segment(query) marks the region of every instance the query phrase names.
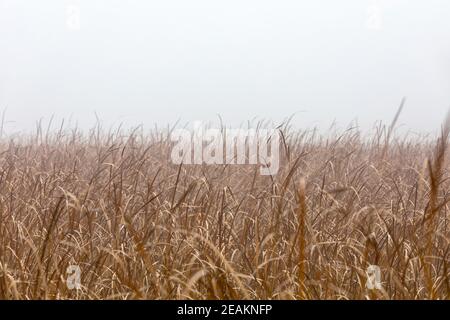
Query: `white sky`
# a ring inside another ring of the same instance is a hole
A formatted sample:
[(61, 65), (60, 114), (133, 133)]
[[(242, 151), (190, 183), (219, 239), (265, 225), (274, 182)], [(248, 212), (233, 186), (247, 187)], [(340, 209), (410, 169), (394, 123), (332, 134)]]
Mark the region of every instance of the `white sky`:
[[(49, 119), (52, 114), (58, 119), (70, 118), (84, 128), (95, 123), (95, 112), (105, 124), (147, 125), (173, 123), (179, 119), (184, 122), (196, 120), (216, 120), (219, 113), (226, 123), (237, 123), (257, 117), (279, 121), (295, 113), (294, 123), (299, 126), (327, 126), (334, 120), (344, 126), (357, 117), (362, 128), (370, 128), (375, 120), (391, 120), (403, 96), (408, 99), (400, 124), (415, 131), (429, 131), (437, 129), (450, 105), (450, 1), (446, 0), (328, 0), (270, 0), (166, 0), (162, 1), (126, 0), (0, 0), (0, 110), (7, 108), (8, 131), (31, 129), (39, 118)], [(72, 21), (71, 4), (80, 9), (80, 31), (72, 30), (68, 26)]]

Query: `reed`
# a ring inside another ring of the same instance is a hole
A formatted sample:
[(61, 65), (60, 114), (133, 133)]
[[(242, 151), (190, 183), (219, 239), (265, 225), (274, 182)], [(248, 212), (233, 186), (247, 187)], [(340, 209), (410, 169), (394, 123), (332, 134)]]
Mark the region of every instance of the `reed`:
[[(282, 139), (280, 168), (276, 176), (261, 176), (257, 167), (252, 165), (173, 165), (170, 161), (171, 144), (166, 131), (156, 130), (147, 134), (141, 127), (128, 132), (123, 129), (105, 131), (99, 126), (85, 133), (73, 128), (43, 129), (40, 123), (35, 135), (7, 136), (4, 131), (0, 143), (0, 299), (449, 299), (450, 278), (449, 263), (450, 255), (449, 218), (450, 184), (447, 151), (450, 123), (448, 119), (439, 138), (399, 137), (395, 132), (395, 125), (402, 107), (389, 129), (377, 126), (373, 135), (364, 135), (355, 128), (321, 135), (316, 131), (295, 131), (287, 122), (280, 127)], [(366, 268), (375, 264), (381, 269), (381, 289), (369, 290), (366, 286)], [(66, 284), (68, 265), (78, 265), (81, 271), (81, 289), (71, 291)]]

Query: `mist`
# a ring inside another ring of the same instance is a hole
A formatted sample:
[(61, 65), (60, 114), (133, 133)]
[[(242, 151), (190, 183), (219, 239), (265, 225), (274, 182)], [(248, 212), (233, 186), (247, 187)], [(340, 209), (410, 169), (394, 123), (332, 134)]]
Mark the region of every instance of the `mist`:
[(250, 119), (265, 119), (278, 122), (294, 114), (293, 124), (299, 127), (327, 127), (334, 121), (344, 126), (355, 120), (362, 129), (370, 129), (377, 120), (389, 122), (394, 115), (402, 98), (408, 98), (398, 125), (412, 131), (425, 132), (437, 130), (450, 105), (450, 2), (442, 0), (340, 1), (214, 1), (198, 0), (188, 1), (44, 0), (38, 1), (0, 0), (0, 110), (5, 111), (6, 129), (10, 132), (32, 129), (40, 118), (47, 121), (52, 117), (87, 129), (100, 119), (107, 126), (121, 124), (150, 126), (177, 122), (216, 121), (219, 116), (227, 123), (238, 125)]

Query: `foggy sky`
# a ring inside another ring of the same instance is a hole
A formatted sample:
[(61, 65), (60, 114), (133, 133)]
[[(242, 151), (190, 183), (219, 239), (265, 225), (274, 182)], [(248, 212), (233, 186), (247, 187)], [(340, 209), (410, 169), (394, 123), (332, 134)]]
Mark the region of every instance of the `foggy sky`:
[[(295, 113), (294, 122), (298, 127), (327, 126), (334, 120), (344, 125), (357, 118), (362, 128), (369, 128), (377, 120), (391, 121), (403, 96), (408, 99), (399, 123), (407, 128), (416, 131), (429, 131), (437, 129), (450, 105), (450, 2), (446, 0), (342, 0), (279, 1), (253, 0), (166, 0), (162, 1), (114, 0), (0, 0), (0, 110), (6, 110), (7, 130), (14, 131), (29, 129), (41, 118), (71, 119), (82, 127), (94, 125), (97, 116), (106, 124), (147, 125), (173, 123), (177, 121), (216, 120), (219, 113), (226, 123), (238, 124), (255, 117), (279, 121)], [(73, 8), (79, 8), (80, 30), (73, 26)]]

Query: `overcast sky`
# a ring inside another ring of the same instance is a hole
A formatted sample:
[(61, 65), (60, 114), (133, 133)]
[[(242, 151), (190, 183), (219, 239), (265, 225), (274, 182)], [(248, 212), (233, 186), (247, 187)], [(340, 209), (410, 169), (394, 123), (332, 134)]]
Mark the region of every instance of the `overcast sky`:
[(446, 0), (328, 0), (226, 0), (166, 0), (162, 1), (114, 0), (0, 0), (0, 110), (7, 109), (8, 130), (15, 131), (31, 128), (39, 118), (49, 119), (52, 114), (58, 119), (70, 118), (84, 128), (95, 123), (95, 112), (106, 125), (122, 122), (128, 125), (143, 124), (147, 126), (193, 120), (215, 120), (219, 113), (226, 122), (236, 124), (255, 117), (279, 121), (295, 113), (294, 123), (299, 126), (328, 126), (334, 119), (343, 126), (357, 118), (361, 127), (368, 128), (377, 120), (391, 120), (403, 96), (408, 98), (400, 123), (414, 131), (431, 131), (438, 127), (450, 105), (450, 1)]

